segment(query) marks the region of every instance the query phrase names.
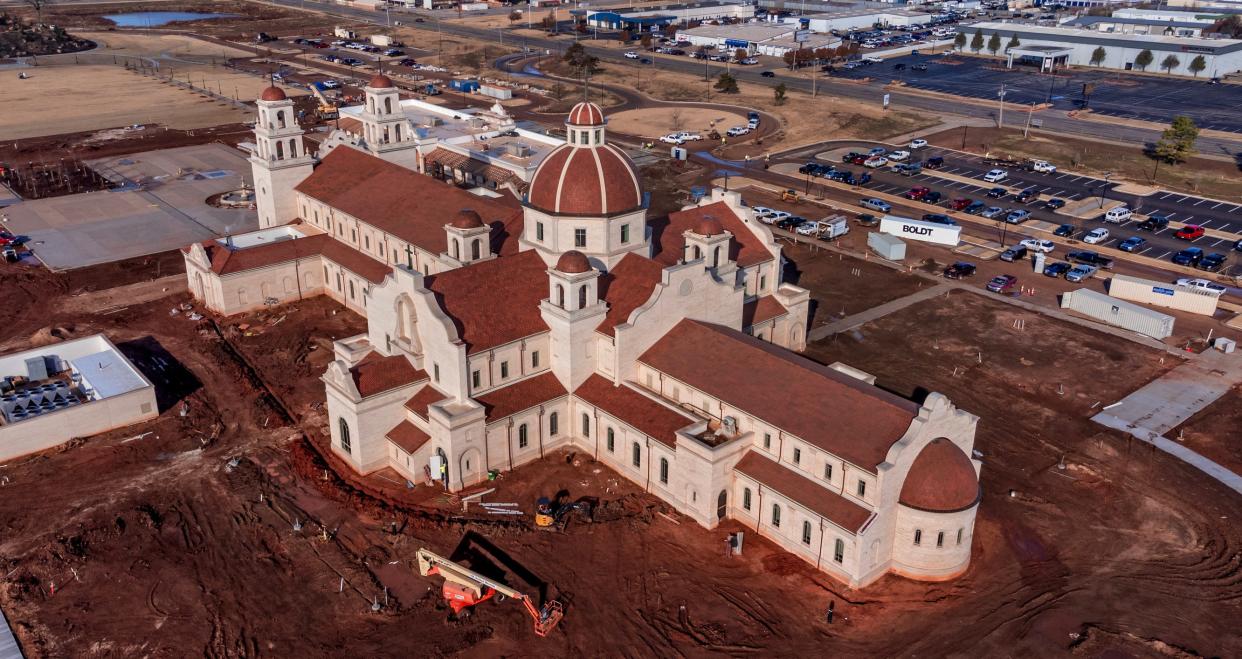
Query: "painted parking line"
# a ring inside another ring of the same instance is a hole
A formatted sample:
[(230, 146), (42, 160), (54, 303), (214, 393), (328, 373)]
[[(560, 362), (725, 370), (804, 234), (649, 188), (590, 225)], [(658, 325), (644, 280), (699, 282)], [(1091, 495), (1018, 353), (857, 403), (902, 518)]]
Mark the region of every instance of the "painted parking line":
[(1153, 248), (1154, 247), (1149, 247), (1139, 252), (1138, 253), (1138, 254), (1143, 255), (1152, 250)]
[(1074, 194), (1069, 196), (1067, 199), (1071, 201), (1077, 200), (1083, 197), (1084, 196), (1080, 193), (1076, 193)]
[(1160, 229), (1161, 230), (1156, 231), (1154, 235), (1158, 235), (1168, 230), (1169, 228), (1170, 227), (1166, 226)]
[(1209, 219), (1203, 221), (1199, 223), (1199, 226), (1204, 227), (1205, 227), (1213, 220)]
[(1200, 199), (1199, 201), (1194, 204), (1193, 205), (1193, 206), (1197, 206), (1201, 204), (1206, 203), (1211, 200), (1205, 199)]
[(1211, 207), (1212, 210), (1214, 210), (1225, 203), (1226, 202), (1220, 202)]
[(1170, 250), (1164, 252), (1158, 256), (1152, 257), (1158, 259), (1163, 259), (1173, 252)]
[(1229, 232), (1231, 231), (1232, 224), (1227, 222), (1227, 223), (1217, 227), (1216, 228), (1218, 231)]
[(1060, 180), (1065, 178), (1068, 176), (1070, 176), (1070, 174), (1066, 173), (1068, 174), (1063, 174), (1059, 176), (1056, 177), (1056, 180)]
[(1164, 215), (1166, 218), (1172, 220), (1174, 216), (1175, 216), (1179, 213), (1176, 212), (1165, 213)]
[(1215, 247), (1223, 242), (1225, 242), (1225, 239), (1219, 239), (1212, 243), (1211, 247)]
[(1189, 215), (1184, 218), (1180, 221), (1184, 224), (1191, 224), (1194, 217), (1193, 215)]
[(1168, 192), (1162, 194), (1157, 197), (1159, 199), (1164, 199), (1171, 196), (1174, 193)]

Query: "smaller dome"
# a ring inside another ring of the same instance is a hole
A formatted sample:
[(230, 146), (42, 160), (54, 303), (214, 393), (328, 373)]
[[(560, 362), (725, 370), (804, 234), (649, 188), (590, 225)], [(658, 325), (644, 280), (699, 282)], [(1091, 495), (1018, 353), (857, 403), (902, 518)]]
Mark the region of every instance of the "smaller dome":
[(909, 507), (929, 512), (946, 513), (961, 511), (974, 506), (980, 499), (980, 487), (973, 463), (965, 453), (948, 439), (938, 438), (933, 440), (923, 448), (913, 462), (904, 480), (898, 502)]
[(383, 89), (395, 87), (393, 81), (388, 77), (382, 73), (378, 73), (372, 77), (367, 86), (374, 89)]
[(713, 236), (723, 234), (725, 230), (721, 222), (714, 217), (710, 216), (705, 216), (696, 224), (695, 233), (705, 236)]
[(592, 268), (588, 259), (584, 254), (576, 250), (571, 250), (561, 255), (556, 265), (555, 269), (560, 272), (567, 274), (576, 274), (589, 272)]
[(604, 114), (601, 108), (596, 104), (589, 102), (580, 102), (573, 107), (568, 116), (567, 123), (572, 125), (591, 126), (602, 126), (604, 123)]
[(275, 85), (271, 85), (263, 91), (259, 100), (273, 102), (287, 100), (287, 96), (283, 90)]
[(483, 227), (484, 224), (479, 214), (471, 209), (464, 209), (459, 211), (450, 223), (451, 226), (458, 229), (471, 229)]

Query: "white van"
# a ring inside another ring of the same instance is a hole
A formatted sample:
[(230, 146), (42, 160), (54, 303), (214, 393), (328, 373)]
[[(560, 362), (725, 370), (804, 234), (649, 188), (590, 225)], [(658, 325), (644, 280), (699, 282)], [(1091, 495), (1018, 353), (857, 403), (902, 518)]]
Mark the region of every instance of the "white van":
[(1107, 211), (1101, 219), (1105, 222), (1119, 224), (1131, 218), (1133, 214), (1132, 210), (1125, 206), (1118, 206)]

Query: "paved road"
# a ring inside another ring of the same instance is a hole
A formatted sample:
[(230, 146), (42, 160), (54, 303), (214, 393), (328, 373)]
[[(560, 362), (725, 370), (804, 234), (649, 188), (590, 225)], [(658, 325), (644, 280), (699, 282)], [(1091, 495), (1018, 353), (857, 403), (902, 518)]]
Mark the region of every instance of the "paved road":
[[(893, 104), (913, 110), (941, 115), (959, 115), (980, 118), (994, 118), (996, 110), (990, 107), (884, 89), (882, 81), (876, 81), (864, 86), (854, 82), (835, 81), (830, 78), (818, 80), (818, 92), (826, 96), (838, 96), (874, 102), (879, 113), (883, 94), (889, 93)], [(1050, 110), (1040, 113), (1044, 130), (1140, 144), (1153, 143), (1159, 138), (1159, 131), (1141, 128), (1072, 119), (1063, 110)], [(429, 22), (421, 27), (472, 39), (494, 40), (501, 31), (445, 22), (428, 12), (406, 10), (393, 11), (390, 16), (408, 25), (420, 16)], [(273, 3), (293, 8), (307, 8), (374, 24), (384, 24), (386, 16), (369, 10), (302, 0), (273, 0)], [(783, 82), (789, 88), (809, 92), (813, 84), (811, 80), (786, 76), (781, 71), (773, 78), (762, 77), (762, 67), (731, 67), (731, 72), (739, 79), (756, 84), (773, 87)], [(697, 75), (717, 75), (725, 69), (722, 65), (685, 58), (658, 57), (653, 64), (659, 68)], [(1242, 139), (1236, 140), (1201, 137), (1198, 143), (1199, 152), (1229, 155), (1242, 151)], [(571, 43), (563, 39), (515, 36), (513, 41), (534, 48), (561, 51)], [(605, 49), (584, 41), (587, 50), (602, 60), (633, 66), (618, 49)], [(1021, 129), (1026, 118), (1017, 113), (1006, 113), (1004, 125)]]

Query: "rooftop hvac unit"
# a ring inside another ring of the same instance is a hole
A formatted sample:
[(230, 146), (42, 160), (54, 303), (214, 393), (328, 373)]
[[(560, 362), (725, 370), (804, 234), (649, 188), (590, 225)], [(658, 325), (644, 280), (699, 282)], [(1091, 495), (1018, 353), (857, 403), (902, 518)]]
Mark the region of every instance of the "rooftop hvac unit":
[(731, 416), (726, 416), (723, 420), (723, 430), (724, 434), (731, 437), (737, 434), (737, 421), (735, 417)]
[(25, 362), (28, 378), (33, 381), (40, 381), (48, 378), (47, 361), (43, 356), (26, 359)]
[(509, 145), (509, 149), (512, 155), (521, 158), (525, 158), (531, 155), (532, 151), (531, 147), (525, 143), (518, 142)]

